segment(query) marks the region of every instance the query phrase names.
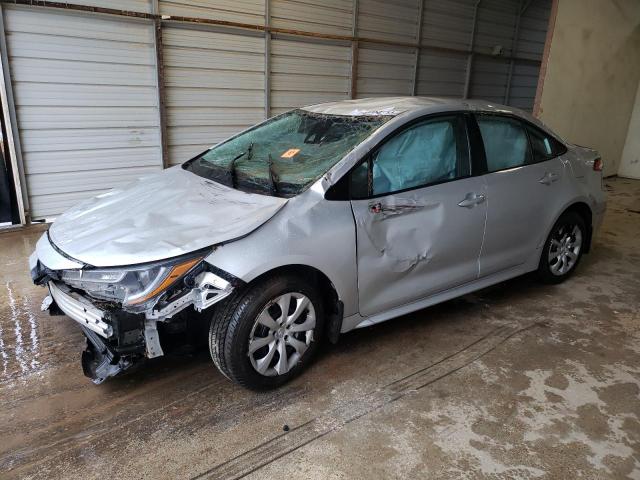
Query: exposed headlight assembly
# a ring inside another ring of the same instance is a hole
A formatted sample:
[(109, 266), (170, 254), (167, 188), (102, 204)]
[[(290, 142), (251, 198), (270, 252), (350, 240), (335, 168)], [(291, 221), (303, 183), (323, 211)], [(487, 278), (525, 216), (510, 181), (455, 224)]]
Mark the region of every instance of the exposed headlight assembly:
[(63, 271), (61, 277), (62, 281), (73, 287), (86, 291), (91, 296), (103, 300), (119, 302), (130, 311), (141, 311), (149, 308), (148, 303), (156, 302), (159, 296), (178, 280), (195, 268), (204, 257), (198, 256), (196, 257), (175, 259), (142, 266), (123, 267), (102, 269), (68, 270)]

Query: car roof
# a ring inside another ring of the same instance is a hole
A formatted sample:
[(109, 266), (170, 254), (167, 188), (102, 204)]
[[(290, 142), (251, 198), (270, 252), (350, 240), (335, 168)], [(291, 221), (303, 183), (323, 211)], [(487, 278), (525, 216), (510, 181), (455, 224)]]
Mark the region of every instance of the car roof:
[(389, 116), (396, 117), (402, 114), (415, 114), (410, 116), (456, 111), (471, 111), (476, 112), (499, 113), (517, 116), (541, 128), (559, 140), (564, 141), (547, 126), (528, 112), (512, 106), (507, 106), (483, 100), (470, 99), (417, 96), (398, 96), (396, 97), (382, 97), (347, 100), (318, 104), (302, 107), (303, 110), (318, 114), (352, 116)]
[(304, 110), (320, 114), (354, 116), (369, 116), (373, 115), (390, 116), (396, 116), (403, 113), (421, 110), (433, 113), (457, 110), (488, 111), (492, 112), (511, 113), (526, 117), (530, 116), (525, 112), (516, 108), (480, 100), (461, 99), (434, 97), (406, 96), (383, 97), (348, 100), (318, 104), (303, 107)]

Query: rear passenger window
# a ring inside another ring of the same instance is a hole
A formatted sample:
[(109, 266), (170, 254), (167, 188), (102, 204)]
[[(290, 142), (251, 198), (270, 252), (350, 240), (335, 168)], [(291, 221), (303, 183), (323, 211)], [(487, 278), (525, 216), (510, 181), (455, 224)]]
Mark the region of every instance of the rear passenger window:
[(492, 172), (521, 166), (528, 163), (529, 153), (527, 135), (522, 125), (518, 122), (509, 118), (503, 117), (484, 115), (476, 117), (483, 141), (485, 150), (488, 171)]
[(548, 135), (535, 128), (528, 126), (527, 128), (531, 144), (533, 159), (534, 162), (541, 162), (555, 157), (564, 153), (566, 150), (564, 146)]

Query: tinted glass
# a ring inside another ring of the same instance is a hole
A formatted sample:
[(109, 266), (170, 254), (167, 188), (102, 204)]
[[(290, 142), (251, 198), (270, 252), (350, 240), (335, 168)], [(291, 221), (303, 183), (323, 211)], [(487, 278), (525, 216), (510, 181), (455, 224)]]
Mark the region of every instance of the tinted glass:
[(532, 153), (534, 162), (544, 161), (555, 157), (564, 153), (564, 149), (562, 145), (550, 136), (539, 130), (532, 127), (527, 127), (531, 144)]
[(274, 118), (212, 148), (199, 157), (184, 164), (184, 168), (204, 177), (244, 191), (288, 197), (298, 194), (327, 171), (375, 130), (391, 118), (390, 116), (345, 116), (317, 114), (301, 110), (296, 110)]
[(369, 163), (367, 162), (362, 163), (353, 170), (350, 176), (350, 180), (351, 184), (350, 188), (351, 194), (351, 198), (358, 199), (366, 198), (369, 194)]
[[(397, 134), (387, 141), (376, 151), (371, 160), (372, 172), (366, 171), (366, 176), (357, 169), (352, 173), (352, 195), (356, 198), (363, 198), (353, 195), (369, 190), (368, 185), (362, 186), (363, 181), (370, 182), (372, 195), (380, 195), (450, 180), (462, 175), (468, 175), (468, 158), (466, 147), (460, 148), (457, 139), (458, 120), (454, 117), (429, 120), (413, 126)], [(368, 166), (366, 162), (363, 168)]]
[(522, 125), (518, 122), (509, 118), (493, 116), (478, 116), (477, 121), (483, 140), (485, 151), (488, 171), (492, 172), (522, 166), (528, 162), (528, 142), (526, 133)]

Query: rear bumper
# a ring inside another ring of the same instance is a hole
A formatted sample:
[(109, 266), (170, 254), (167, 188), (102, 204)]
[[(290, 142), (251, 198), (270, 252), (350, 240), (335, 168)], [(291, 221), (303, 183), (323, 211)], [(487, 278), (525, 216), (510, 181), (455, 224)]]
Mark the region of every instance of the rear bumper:
[(83, 297), (73, 291), (63, 283), (53, 281), (49, 281), (48, 285), (51, 297), (63, 313), (84, 327), (107, 339), (113, 336), (113, 327), (105, 321), (105, 312), (96, 307)]

